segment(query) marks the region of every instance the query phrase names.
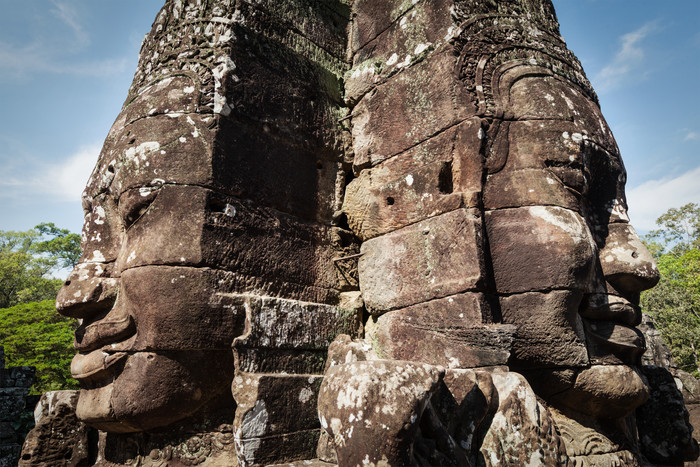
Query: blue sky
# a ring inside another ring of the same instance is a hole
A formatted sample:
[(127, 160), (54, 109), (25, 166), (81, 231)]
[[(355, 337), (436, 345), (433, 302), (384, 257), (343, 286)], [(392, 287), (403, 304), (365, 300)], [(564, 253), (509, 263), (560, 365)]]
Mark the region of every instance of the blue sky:
[[(83, 223), (79, 196), (93, 166), (102, 143), (125, 98), (136, 65), (139, 46), (163, 0), (0, 0), (3, 10), (0, 23), (0, 230), (26, 230), (41, 222), (51, 222), (78, 233)], [(554, 0), (564, 38), (580, 59), (600, 98), (602, 109), (619, 143), (628, 172), (628, 197), (631, 217), (641, 234), (654, 227), (654, 219), (669, 208), (700, 201), (700, 93), (697, 86), (700, 73), (700, 0)]]

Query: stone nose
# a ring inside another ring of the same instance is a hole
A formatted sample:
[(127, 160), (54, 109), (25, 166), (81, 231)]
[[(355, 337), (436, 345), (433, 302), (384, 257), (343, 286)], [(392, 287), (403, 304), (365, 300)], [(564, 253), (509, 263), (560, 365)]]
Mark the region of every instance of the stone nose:
[(117, 279), (109, 276), (108, 271), (108, 266), (103, 263), (80, 263), (75, 267), (66, 280), (57, 297), (56, 308), (60, 314), (80, 319), (89, 318), (101, 312), (109, 311), (113, 305), (117, 296), (118, 284)]
[(658, 269), (652, 256), (637, 235), (633, 227), (626, 223), (614, 223), (608, 225), (608, 233), (605, 245), (599, 252), (600, 261), (606, 280), (622, 293), (637, 293), (655, 286), (659, 280), (659, 274)]

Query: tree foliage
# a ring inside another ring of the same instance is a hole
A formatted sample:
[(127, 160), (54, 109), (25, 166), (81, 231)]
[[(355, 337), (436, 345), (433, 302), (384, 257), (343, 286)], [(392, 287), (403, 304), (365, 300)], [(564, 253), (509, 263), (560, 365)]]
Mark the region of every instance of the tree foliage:
[(36, 366), (37, 380), (32, 389), (33, 395), (52, 390), (77, 388), (77, 382), (70, 376), (70, 364), (75, 352), (73, 348), (73, 335), (77, 324), (76, 320), (59, 315), (55, 310), (54, 299), (37, 302), (31, 302), (0, 310), (0, 345), (4, 346), (7, 366)]
[(63, 281), (50, 275), (65, 268), (74, 268), (80, 255), (80, 236), (58, 227), (51, 223), (43, 223), (30, 230), (22, 232), (0, 231), (0, 345), (4, 346), (8, 366), (35, 366), (37, 371), (37, 380), (31, 392), (39, 394), (49, 390), (76, 388), (77, 384), (70, 376), (70, 363), (74, 353), (72, 344), (74, 331), (77, 324), (76, 320), (63, 317), (55, 312), (55, 299)]
[(642, 308), (651, 316), (671, 350), (677, 365), (688, 372), (700, 377), (700, 205), (691, 203), (676, 209), (670, 209), (656, 221), (660, 229), (652, 232), (646, 240), (647, 245), (656, 258), (661, 277), (659, 284), (642, 295)]
[(0, 231), (0, 308), (6, 308), (22, 303), (55, 298), (62, 281), (51, 277), (51, 273), (64, 268), (75, 266), (80, 255), (80, 236), (57, 227), (52, 223), (43, 223), (26, 232)]

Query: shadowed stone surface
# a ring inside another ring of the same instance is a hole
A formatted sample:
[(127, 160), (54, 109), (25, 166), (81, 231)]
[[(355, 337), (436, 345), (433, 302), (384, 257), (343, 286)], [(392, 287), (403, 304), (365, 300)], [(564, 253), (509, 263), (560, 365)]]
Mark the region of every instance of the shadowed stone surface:
[(5, 358), (4, 347), (0, 345), (0, 467), (14, 467), (19, 460), (23, 441), (31, 425), (27, 420), (30, 416), (32, 408), (28, 407), (29, 401), (28, 395), (35, 378), (35, 367), (5, 367)]

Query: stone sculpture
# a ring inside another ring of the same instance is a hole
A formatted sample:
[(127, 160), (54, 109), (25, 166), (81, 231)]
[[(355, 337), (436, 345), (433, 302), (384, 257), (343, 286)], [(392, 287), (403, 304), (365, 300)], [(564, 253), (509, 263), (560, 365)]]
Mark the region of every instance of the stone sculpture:
[[(235, 405), (230, 393), (234, 374), (247, 376), (235, 391), (262, 391), (266, 384), (308, 393), (310, 375), (321, 378), (327, 345), (340, 332), (353, 333), (352, 316), (344, 320), (337, 308), (340, 293), (349, 287), (350, 274), (335, 266), (334, 259), (357, 252), (351, 233), (335, 225), (342, 186), (338, 187), (343, 140), (335, 121), (342, 116), (340, 84), (344, 63), (346, 5), (335, 2), (317, 5), (310, 12), (297, 3), (274, 5), (225, 1), (166, 1), (142, 47), (138, 68), (126, 101), (109, 134), (84, 193), (83, 257), (58, 296), (58, 312), (83, 320), (76, 334), (77, 355), (72, 364), (72, 373), (82, 386), (76, 413), (80, 419), (108, 433), (153, 432), (177, 422), (200, 438), (203, 430), (220, 431), (217, 443), (230, 444)], [(314, 451), (319, 429), (313, 397), (303, 401), (314, 418), (310, 427), (303, 416), (296, 419), (293, 430)], [(243, 395), (236, 395), (240, 419), (267, 395), (261, 394), (246, 408)], [(244, 429), (240, 436), (262, 436)], [(208, 427), (191, 428), (205, 419)], [(139, 441), (144, 446), (152, 446), (151, 438)], [(230, 350), (236, 337), (236, 357)], [(276, 433), (264, 432), (269, 441)]]
[[(649, 398), (650, 389), (638, 368), (645, 345), (640, 330), (639, 293), (658, 281), (656, 266), (628, 222), (624, 192), (625, 174), (619, 151), (581, 66), (561, 37), (550, 0), (353, 0), (262, 2), (243, 0), (167, 0), (143, 44), (138, 69), (126, 102), (111, 131), (84, 194), (83, 258), (58, 296), (58, 311), (81, 319), (72, 371), (81, 385), (77, 416), (100, 431), (100, 460), (158, 465), (164, 462), (257, 465), (318, 458), (343, 465), (501, 465), (512, 464), (635, 465), (643, 461), (633, 412)], [(680, 456), (693, 457), (692, 440), (674, 441), (690, 446)], [(119, 458), (115, 446), (138, 446)]]

